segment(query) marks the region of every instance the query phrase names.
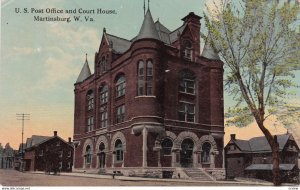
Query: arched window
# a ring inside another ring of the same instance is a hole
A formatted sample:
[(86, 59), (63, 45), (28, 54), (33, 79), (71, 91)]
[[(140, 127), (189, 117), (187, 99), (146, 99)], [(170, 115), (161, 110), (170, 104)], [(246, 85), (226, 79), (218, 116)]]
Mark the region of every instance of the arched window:
[(118, 139), (115, 143), (115, 149), (116, 161), (123, 161), (123, 145), (121, 141), (121, 140)]
[(184, 57), (185, 58), (189, 60), (193, 59), (192, 58), (192, 43), (188, 40), (184, 40), (183, 43), (183, 47), (184, 53), (183, 51)]
[(165, 155), (171, 155), (172, 147), (173, 147), (173, 143), (171, 139), (167, 138), (165, 138), (162, 142), (161, 144), (164, 156)]
[(100, 104), (103, 104), (108, 102), (108, 87), (109, 86), (105, 85), (101, 87), (100, 90)]
[(153, 77), (153, 64), (151, 60), (149, 60), (146, 62), (146, 66), (145, 67), (145, 62), (142, 60), (141, 59), (138, 63), (138, 71), (137, 69), (138, 75), (138, 88), (137, 92), (138, 96), (145, 95), (153, 95), (152, 83)]
[(210, 160), (210, 154), (211, 148), (211, 144), (207, 142), (205, 142), (202, 146), (201, 161), (204, 163), (208, 163)]
[(92, 110), (94, 107), (94, 94), (92, 90), (90, 90), (89, 92), (88, 90), (87, 97), (87, 106), (88, 110)]
[(120, 75), (120, 77), (119, 75), (116, 81), (116, 97), (119, 97), (125, 95), (126, 80), (125, 79), (124, 75)]
[(190, 72), (192, 71), (185, 70), (180, 73), (180, 78), (179, 91), (182, 93), (186, 93), (195, 94), (195, 81), (196, 77), (195, 77), (194, 73)]
[(91, 148), (89, 144), (86, 148), (85, 153), (85, 164), (91, 164), (92, 155), (91, 150)]

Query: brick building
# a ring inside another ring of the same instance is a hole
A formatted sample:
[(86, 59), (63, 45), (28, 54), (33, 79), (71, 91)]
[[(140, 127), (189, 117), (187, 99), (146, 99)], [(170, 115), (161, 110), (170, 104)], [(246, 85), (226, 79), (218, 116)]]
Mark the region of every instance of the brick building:
[(110, 34), (104, 29), (99, 49), (95, 55), (94, 64), (95, 72), (91, 74), (88, 61), (86, 60), (75, 84), (74, 142), (76, 146), (75, 151), (75, 169), (80, 169), (92, 172), (107, 172), (118, 171), (125, 175), (157, 175), (161, 178), (163, 171), (175, 174), (183, 168), (203, 168), (214, 175), (223, 174), (223, 138), (224, 132), (223, 99), (223, 63), (207, 42), (200, 56), (200, 17), (191, 12), (182, 19), (183, 24), (175, 30), (171, 31), (158, 21), (154, 23), (149, 8), (146, 13), (138, 35), (131, 40), (127, 40)]
[(42, 136), (33, 135), (32, 137), (27, 139), (26, 144), (24, 159), (25, 164), (24, 169), (26, 171), (38, 171), (59, 172), (71, 172), (73, 163), (73, 147), (71, 143), (71, 137), (68, 142), (67, 142), (58, 136), (56, 131), (54, 131), (54, 135), (52, 137)]
[[(232, 134), (230, 140), (225, 148), (226, 158), (226, 178), (243, 177), (248, 177), (255, 178), (272, 181), (272, 157), (271, 148), (264, 136), (259, 137), (255, 137), (248, 140), (244, 140), (236, 139), (235, 134)], [(296, 142), (291, 134), (277, 135), (277, 140), (279, 144), (280, 158), (280, 168), (281, 178), (282, 182), (294, 182), (299, 180), (299, 169), (298, 162), (299, 148)]]

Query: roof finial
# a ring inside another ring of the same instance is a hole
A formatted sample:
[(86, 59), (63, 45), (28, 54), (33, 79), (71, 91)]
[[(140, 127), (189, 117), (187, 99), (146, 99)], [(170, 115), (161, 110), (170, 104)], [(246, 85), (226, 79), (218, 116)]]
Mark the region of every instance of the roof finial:
[(148, 10), (150, 10), (149, 1), (149, 0), (148, 1)]
[(88, 62), (87, 59), (87, 52), (86, 55), (86, 62)]

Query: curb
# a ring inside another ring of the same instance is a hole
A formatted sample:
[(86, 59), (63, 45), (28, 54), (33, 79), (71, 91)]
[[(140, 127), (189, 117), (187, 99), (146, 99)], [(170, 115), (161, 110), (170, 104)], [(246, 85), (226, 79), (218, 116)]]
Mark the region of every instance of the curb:
[[(244, 180), (234, 181), (201, 181), (182, 179), (165, 179), (151, 178), (133, 177), (119, 176), (115, 176), (114, 180), (115, 178), (116, 180), (129, 181), (149, 181), (170, 182), (199, 183), (209, 183), (213, 184), (215, 183), (220, 184), (224, 184), (226, 187), (226, 184), (230, 184), (249, 185), (254, 185), (269, 186), (273, 186), (273, 184), (268, 182), (264, 183), (260, 182), (253, 182)], [(89, 174), (87, 173), (77, 173), (73, 172), (71, 173), (61, 173), (58, 175), (63, 176), (82, 177), (90, 178), (103, 179), (112, 179), (114, 178), (110, 175)], [(44, 174), (44, 172), (31, 172), (29, 173), (36, 174)]]

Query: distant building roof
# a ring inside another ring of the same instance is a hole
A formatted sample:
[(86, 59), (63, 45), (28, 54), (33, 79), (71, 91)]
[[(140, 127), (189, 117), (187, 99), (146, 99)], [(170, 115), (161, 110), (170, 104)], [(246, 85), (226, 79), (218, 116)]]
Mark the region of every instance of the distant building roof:
[[(267, 151), (271, 151), (271, 148), (265, 136), (261, 136), (259, 137), (255, 137), (248, 140), (245, 140), (235, 139), (234, 142), (241, 150), (241, 151), (248, 152), (258, 152)], [(277, 140), (279, 144), (279, 150), (282, 150), (290, 137), (291, 137), (291, 134), (283, 134), (281, 135), (277, 135)]]
[(90, 76), (91, 76), (91, 73), (87, 59), (86, 57), (86, 60), (77, 79), (76, 83), (82, 82)]
[[(244, 170), (272, 170), (273, 168), (273, 164), (253, 164), (249, 166)], [(295, 166), (295, 164), (280, 164), (279, 166), (280, 170), (284, 170), (288, 171), (292, 170)]]
[(48, 136), (44, 136), (32, 135), (32, 136), (31, 138), (27, 138), (26, 143), (26, 148), (29, 148), (35, 145), (40, 143), (45, 140), (51, 138)]

